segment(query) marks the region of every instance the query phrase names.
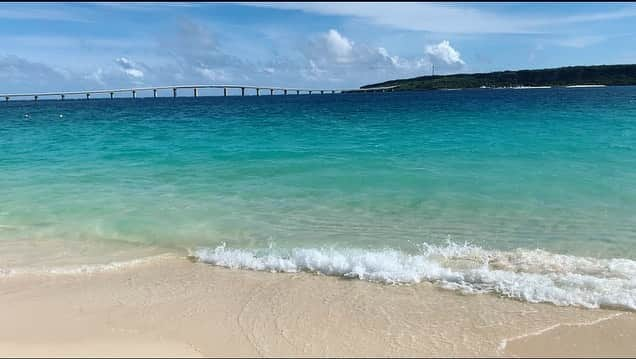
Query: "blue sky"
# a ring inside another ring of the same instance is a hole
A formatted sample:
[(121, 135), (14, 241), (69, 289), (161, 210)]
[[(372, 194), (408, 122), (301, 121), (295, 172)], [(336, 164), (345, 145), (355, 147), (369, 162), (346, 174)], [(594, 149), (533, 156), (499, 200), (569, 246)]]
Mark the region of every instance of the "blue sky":
[(511, 69), (541, 68), (574, 65), (636, 63), (636, 5), (628, 3), (479, 3), (120, 3), (23, 3), (1, 3), (0, 8), (0, 92), (90, 89), (173, 84), (216, 83), (346, 88), (387, 80), (429, 74), (433, 63), (437, 73), (481, 72)]

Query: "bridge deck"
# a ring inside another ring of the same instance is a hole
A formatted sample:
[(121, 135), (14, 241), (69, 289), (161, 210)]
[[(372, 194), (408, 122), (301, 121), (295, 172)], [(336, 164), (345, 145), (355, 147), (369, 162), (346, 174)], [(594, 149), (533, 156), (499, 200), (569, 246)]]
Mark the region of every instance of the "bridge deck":
[(7, 100), (14, 97), (39, 97), (52, 96), (85, 95), (88, 97), (92, 94), (101, 94), (132, 93), (134, 97), (137, 92), (148, 91), (152, 91), (156, 96), (156, 91), (161, 90), (173, 90), (173, 95), (176, 96), (176, 91), (182, 89), (190, 89), (195, 90), (194, 96), (197, 96), (196, 92), (200, 89), (224, 89), (224, 95), (227, 95), (227, 89), (241, 89), (244, 96), (244, 90), (249, 89), (260, 91), (261, 90), (280, 91), (285, 92), (326, 93), (370, 92), (386, 91), (390, 91), (399, 86), (393, 86), (358, 89), (320, 89), (298, 88), (246, 85), (232, 85), (202, 84), (200, 85), (179, 85), (167, 86), (145, 87), (118, 89), (84, 90), (82, 91), (64, 91), (32, 93), (22, 93), (0, 94), (0, 98), (4, 98)]

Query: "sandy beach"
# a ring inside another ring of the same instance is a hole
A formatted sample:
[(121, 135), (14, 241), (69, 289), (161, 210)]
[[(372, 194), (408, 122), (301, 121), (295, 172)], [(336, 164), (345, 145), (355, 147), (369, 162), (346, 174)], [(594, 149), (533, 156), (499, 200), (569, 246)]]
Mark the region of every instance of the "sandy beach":
[(43, 275), (26, 274), (4, 277), (0, 282), (0, 356), (341, 356), (633, 356), (636, 352), (636, 317), (632, 312), (584, 309), (527, 303), (486, 294), (459, 294), (427, 283), (407, 286), (395, 286), (303, 273), (287, 274), (225, 269), (174, 257), (100, 273)]

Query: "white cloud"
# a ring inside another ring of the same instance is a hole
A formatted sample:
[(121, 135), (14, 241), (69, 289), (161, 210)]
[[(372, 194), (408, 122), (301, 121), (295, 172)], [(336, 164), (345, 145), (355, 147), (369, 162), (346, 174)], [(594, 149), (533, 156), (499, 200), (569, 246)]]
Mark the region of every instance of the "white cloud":
[(348, 62), (352, 60), (353, 42), (348, 39), (344, 37), (337, 31), (331, 28), (325, 36), (324, 35), (327, 50), (334, 56), (337, 62)]
[(625, 18), (630, 17), (636, 17), (636, 6), (627, 6), (618, 10), (584, 14), (575, 14), (567, 16), (552, 15), (548, 16), (527, 16), (511, 15), (481, 10), (457, 4), (443, 4), (410, 2), (370, 3), (340, 2), (310, 2), (282, 3), (241, 3), (245, 5), (301, 11), (326, 15), (349, 16), (365, 20), (375, 24), (401, 29), (442, 33), (530, 33), (553, 32), (553, 25), (578, 23)]
[[(36, 63), (30, 63), (24, 59), (5, 61), (4, 69), (0, 60), (0, 80), (10, 75), (12, 81), (2, 81), (17, 89), (17, 83), (26, 83), (31, 91), (39, 73), (40, 83), (54, 86), (56, 90), (66, 89), (73, 90), (91, 88), (115, 88), (142, 85), (155, 85), (197, 83), (250, 83), (277, 86), (296, 86), (355, 87), (369, 83), (385, 81), (390, 79), (423, 75), (423, 69), (428, 69), (434, 56), (447, 66), (447, 70), (457, 69), (453, 65), (464, 64), (459, 54), (448, 42), (437, 44), (415, 57), (401, 57), (393, 53), (391, 48), (356, 41), (338, 30), (326, 28), (324, 32), (306, 36), (307, 41), (300, 43), (288, 53), (266, 61), (257, 58), (241, 59), (223, 51), (214, 34), (201, 25), (186, 20), (181, 22), (171, 36), (160, 38), (155, 46), (147, 45), (148, 51), (158, 55), (153, 63), (144, 63), (138, 60), (141, 55), (127, 49), (115, 48), (108, 62), (93, 61), (91, 65), (82, 68), (61, 66), (60, 69)], [(13, 71), (11, 66), (24, 68), (18, 72)], [(440, 65), (440, 72), (445, 71)]]
[(270, 7), (282, 9), (295, 10), (326, 15), (350, 16), (367, 20), (372, 23), (402, 29), (422, 31), (471, 33), (478, 32), (499, 32), (503, 29), (512, 32), (520, 31), (513, 20), (476, 10), (454, 6), (423, 3), (354, 3), (348, 2), (316, 3), (247, 3), (245, 5)]
[(395, 57), (391, 57), (385, 48), (377, 48), (361, 44), (357, 44), (334, 29), (330, 29), (325, 33), (321, 34), (316, 38), (308, 42), (308, 46), (303, 51), (304, 56), (318, 67), (329, 69), (338, 68), (343, 68), (362, 67), (358, 69), (370, 69), (391, 65), (398, 59)]
[(367, 44), (355, 42), (336, 30), (331, 29), (326, 32), (319, 34), (309, 41), (302, 52), (307, 61), (305, 66), (299, 70), (303, 78), (315, 82), (326, 82), (359, 83), (360, 79), (364, 78), (366, 83), (376, 82), (401, 77), (410, 77), (423, 75), (424, 71), (428, 72), (433, 63), (440, 73), (447, 73), (456, 71), (466, 64), (461, 57), (460, 52), (451, 46), (450, 42), (446, 40), (426, 46), (419, 57), (404, 58), (393, 54), (385, 47), (375, 47)]
[(447, 65), (464, 65), (465, 63), (461, 58), (459, 52), (453, 48), (447, 40), (445, 40), (435, 45), (430, 45), (426, 46), (425, 53), (431, 58), (432, 62), (439, 63), (443, 63)]
[(144, 77), (144, 72), (137, 67), (136, 64), (124, 57), (120, 57), (115, 60), (115, 61), (119, 66), (121, 70), (129, 76), (136, 79), (140, 79)]
[(228, 80), (228, 75), (223, 70), (206, 68), (207, 67), (196, 67), (195, 71), (206, 79), (212, 81), (224, 81)]
[(360, 83), (360, 79), (364, 79), (364, 83), (378, 82), (399, 77), (409, 77), (423, 75), (423, 70), (428, 71), (432, 63), (440, 64), (440, 73), (457, 70), (465, 64), (457, 50), (452, 47), (448, 41), (426, 47), (419, 57), (411, 58), (405, 58), (391, 54), (386, 47), (376, 47), (353, 41), (333, 28), (311, 39), (302, 52), (306, 59), (306, 65), (300, 69), (301, 76), (307, 80), (315, 82), (346, 83)]
[(304, 55), (311, 60), (323, 66), (327, 64), (347, 64), (354, 61), (353, 46), (354, 46), (353, 42), (343, 36), (337, 31), (337, 30), (331, 29), (312, 39), (310, 39), (304, 51)]
[(129, 75), (136, 78), (142, 78), (144, 75), (142, 71), (141, 70), (133, 69), (128, 69), (124, 71)]
[(304, 68), (300, 70), (301, 75), (306, 79), (315, 81), (316, 80), (322, 79), (327, 72), (327, 71), (319, 68), (313, 60), (309, 60), (308, 64), (309, 66), (308, 68)]

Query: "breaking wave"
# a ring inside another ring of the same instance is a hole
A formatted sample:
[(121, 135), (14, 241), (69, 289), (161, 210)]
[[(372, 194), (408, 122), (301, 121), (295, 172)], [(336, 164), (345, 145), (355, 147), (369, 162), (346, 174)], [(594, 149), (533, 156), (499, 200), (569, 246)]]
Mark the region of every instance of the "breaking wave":
[(599, 259), (556, 254), (541, 250), (491, 251), (467, 244), (461, 245), (450, 243), (445, 246), (421, 245), (417, 253), (411, 254), (396, 250), (328, 249), (306, 249), (300, 248), (286, 251), (270, 249), (252, 250), (228, 248), (224, 245), (213, 248), (198, 248), (191, 251), (192, 257), (201, 262), (224, 267), (276, 272), (298, 272), (302, 271), (393, 284), (413, 284), (426, 281), (448, 288), (470, 293), (492, 293), (533, 303), (545, 302), (563, 306), (569, 305), (590, 308), (606, 307), (636, 310), (636, 261), (625, 259)]

